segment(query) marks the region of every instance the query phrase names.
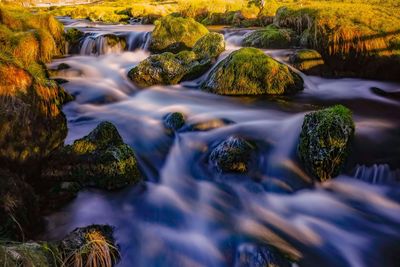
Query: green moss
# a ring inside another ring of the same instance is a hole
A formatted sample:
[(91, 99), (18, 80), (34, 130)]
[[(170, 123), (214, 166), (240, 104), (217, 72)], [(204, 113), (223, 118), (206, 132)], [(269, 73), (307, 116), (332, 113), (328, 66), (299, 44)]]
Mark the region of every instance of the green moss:
[(201, 24), (190, 18), (190, 19), (172, 16), (171, 15), (162, 18), (155, 22), (155, 28), (152, 33), (149, 49), (154, 52), (165, 52), (163, 51), (177, 52), (188, 49), (192, 48), (199, 39), (209, 32), (202, 24)]
[(260, 48), (272, 48), (276, 49), (283, 48), (288, 48), (296, 43), (296, 37), (295, 32), (290, 29), (282, 29), (274, 25), (268, 25), (265, 29), (257, 30), (249, 34), (243, 41), (243, 46), (248, 46)]
[(325, 74), (327, 70), (325, 64), (325, 63), (322, 57), (318, 52), (314, 50), (304, 49), (305, 50), (300, 50), (295, 52), (290, 58), (290, 63), (297, 69), (306, 74), (311, 75), (323, 75)]
[(216, 33), (209, 33), (198, 40), (195, 44), (192, 50), (195, 54), (196, 53), (199, 58), (215, 58), (219, 56), (224, 50), (225, 52), (225, 44), (224, 37), (222, 34)]
[(321, 181), (325, 181), (338, 175), (342, 169), (348, 154), (350, 147), (350, 143), (354, 135), (355, 127), (350, 110), (341, 105), (338, 105), (333, 107), (310, 113), (306, 115), (303, 124), (298, 147), (298, 155), (304, 166), (309, 173)]
[(201, 88), (206, 91), (218, 94), (227, 95), (278, 95), (292, 93), (303, 89), (303, 82), (300, 76), (290, 70), (287, 66), (280, 63), (268, 56), (264, 54), (261, 50), (253, 48), (243, 48), (232, 53), (225, 59), (218, 64), (210, 74)]
[(61, 263), (59, 260), (59, 256), (55, 248), (51, 244), (45, 243), (38, 243), (29, 242), (25, 243), (19, 243), (3, 245), (0, 245), (0, 265), (8, 267), (27, 266), (47, 267), (56, 266)]
[(117, 189), (140, 181), (141, 177), (133, 150), (127, 145), (123, 141), (114, 125), (108, 122), (102, 122), (95, 129), (86, 136), (77, 140), (71, 145), (67, 146), (63, 149), (53, 154), (49, 162), (49, 166), (42, 174), (47, 180), (78, 182), (84, 186), (93, 186), (110, 190)]

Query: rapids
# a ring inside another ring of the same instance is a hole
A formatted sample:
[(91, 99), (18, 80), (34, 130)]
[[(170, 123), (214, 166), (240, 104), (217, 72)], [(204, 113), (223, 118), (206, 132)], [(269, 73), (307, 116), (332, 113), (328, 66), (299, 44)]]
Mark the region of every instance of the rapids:
[[(115, 124), (126, 142), (133, 147), (145, 178), (144, 184), (115, 192), (107, 192), (91, 189), (81, 192), (72, 203), (48, 217), (47, 239), (61, 238), (76, 227), (96, 223), (108, 223), (116, 227), (116, 239), (121, 248), (122, 260), (118, 266), (134, 267), (189, 267), (196, 266), (219, 267), (232, 267), (259, 266), (254, 262), (244, 266), (237, 261), (244, 249), (251, 253), (261, 247), (272, 245), (299, 263), (293, 266), (319, 267), (324, 266), (384, 267), (399, 266), (400, 240), (400, 102), (396, 99), (375, 94), (371, 87), (378, 87), (388, 92), (400, 92), (400, 84), (358, 79), (328, 79), (303, 75), (306, 86), (304, 91), (293, 97), (230, 97), (208, 94), (198, 89), (207, 74), (198, 79), (173, 86), (156, 86), (146, 89), (137, 89), (127, 78), (126, 73), (150, 54), (146, 49), (152, 27), (140, 25), (104, 25), (61, 18), (66, 27), (76, 27), (87, 33), (81, 45), (81, 53), (53, 61), (50, 68), (65, 62), (72, 68), (60, 72), (59, 77), (69, 80), (64, 86), (67, 91), (76, 96), (76, 100), (66, 105), (64, 111), (68, 120), (69, 132), (66, 143), (70, 143), (86, 134), (102, 121), (107, 120)], [(337, 103), (341, 103), (353, 110), (356, 124), (356, 135), (345, 172), (339, 178), (323, 184), (313, 183), (300, 166), (295, 153), (304, 113)], [(258, 159), (248, 175), (224, 175), (211, 168), (207, 160), (209, 150), (225, 137), (239, 135), (249, 138), (258, 144)], [(189, 125), (206, 123), (210, 131), (180, 131), (174, 136), (167, 135), (163, 128), (162, 119), (165, 113), (179, 111), (187, 115)], [(249, 30), (219, 28), (227, 40), (227, 51), (220, 56), (220, 60), (239, 47), (243, 37)], [(101, 36), (111, 33), (124, 37), (127, 43), (127, 48), (109, 49)], [(282, 63), (287, 61), (289, 50), (264, 50)], [(102, 47), (96, 55), (87, 52), (90, 45)]]

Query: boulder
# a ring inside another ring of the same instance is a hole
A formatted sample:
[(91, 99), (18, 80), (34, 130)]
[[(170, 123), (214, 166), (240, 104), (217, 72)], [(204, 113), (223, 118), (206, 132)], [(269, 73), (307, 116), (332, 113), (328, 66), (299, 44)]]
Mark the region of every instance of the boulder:
[(198, 57), (199, 58), (207, 58), (214, 59), (218, 57), (224, 50), (225, 52), (225, 43), (224, 36), (221, 34), (213, 32), (214, 33), (209, 33), (205, 35), (197, 41), (192, 50)]
[(305, 116), (298, 146), (298, 155), (307, 172), (319, 180), (324, 181), (331, 179), (339, 174), (345, 162), (350, 149), (350, 144), (355, 132), (355, 126), (352, 118), (352, 114), (350, 110), (341, 105), (338, 105), (333, 107), (310, 113)]
[(192, 79), (199, 77), (208, 69), (219, 55), (225, 48), (225, 44), (223, 35), (216, 33), (209, 33), (198, 40), (194, 46), (193, 51), (182, 51), (177, 54), (166, 52), (159, 54), (152, 55), (140, 63), (135, 67), (129, 71), (128, 76), (133, 83), (140, 87), (148, 87), (154, 85), (171, 85), (176, 84), (183, 80)]
[(243, 46), (270, 49), (277, 49), (288, 48), (296, 44), (296, 35), (294, 31), (290, 29), (284, 28), (280, 28), (274, 25), (270, 25), (265, 28), (250, 33), (244, 38), (243, 42)]
[(67, 146), (53, 154), (49, 161), (48, 166), (43, 172), (42, 176), (51, 181), (72, 182), (77, 182), (83, 186), (92, 186), (109, 190), (118, 189), (130, 184), (138, 183), (141, 179), (141, 177), (136, 158), (131, 147), (124, 143), (120, 135), (114, 125), (109, 122), (102, 122), (91, 132), (86, 136), (77, 140), (71, 145)]
[(114, 228), (108, 225), (91, 225), (86, 227), (77, 228), (67, 235), (64, 239), (59, 242), (58, 248), (62, 255), (62, 260), (65, 266), (114, 266), (119, 261), (120, 255), (113, 236)]
[(172, 113), (168, 113), (164, 118), (163, 122), (166, 129), (174, 131), (178, 130), (184, 126), (185, 122), (185, 117), (182, 113), (178, 112), (174, 112)]
[(251, 158), (251, 154), (255, 147), (248, 141), (241, 137), (231, 136), (217, 145), (212, 151), (209, 157), (210, 163), (216, 167), (218, 171), (223, 172), (244, 173), (248, 171), (248, 166)]
[(155, 23), (155, 27), (151, 35), (149, 50), (155, 53), (166, 52), (171, 52), (176, 53), (183, 50), (187, 50), (192, 48), (198, 40), (209, 32), (207, 28), (193, 19), (189, 18), (184, 18), (171, 15), (159, 19)]
[(290, 57), (290, 64), (297, 69), (304, 73), (308, 75), (312, 75), (321, 76), (325, 75), (327, 71), (327, 67), (322, 57), (318, 52), (314, 50), (305, 49), (303, 50), (299, 50), (293, 53)]
[(254, 48), (243, 48), (233, 52), (216, 66), (209, 75), (207, 79), (202, 85), (202, 89), (212, 93), (224, 95), (280, 95), (289, 94), (303, 90), (303, 81), (301, 77), (287, 66), (278, 62), (272, 58), (264, 54), (261, 50)]

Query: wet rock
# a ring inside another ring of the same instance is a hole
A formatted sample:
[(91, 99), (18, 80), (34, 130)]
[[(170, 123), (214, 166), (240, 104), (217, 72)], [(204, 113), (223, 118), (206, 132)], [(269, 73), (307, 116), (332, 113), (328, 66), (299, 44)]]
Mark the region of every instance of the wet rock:
[(149, 47), (150, 51), (157, 53), (164, 52), (171, 52), (175, 53), (192, 48), (198, 40), (209, 32), (206, 27), (201, 24), (190, 18), (183, 18), (170, 15), (160, 19), (155, 22), (155, 28), (152, 33)]
[(39, 206), (38, 199), (31, 186), (26, 183), (21, 177), (7, 170), (0, 169), (0, 239), (22, 240), (29, 234), (36, 232), (41, 229), (37, 226), (42, 225), (42, 221), (39, 215)]
[(213, 59), (217, 58), (224, 50), (225, 52), (225, 42), (223, 34), (215, 33), (216, 32), (207, 34), (198, 40), (194, 46), (192, 51), (197, 54), (198, 57), (204, 59), (206, 58)]
[(123, 37), (118, 36), (114, 34), (107, 34), (102, 36), (105, 40), (108, 47), (113, 48), (118, 46), (122, 49), (121, 50), (125, 49), (127, 45), (126, 42), (125, 38)]
[(285, 65), (278, 62), (272, 58), (264, 54), (261, 50), (254, 48), (243, 48), (233, 52), (216, 66), (209, 75), (207, 79), (202, 85), (202, 89), (212, 93), (224, 95), (280, 95), (294, 93), (303, 90), (303, 81), (300, 76)]
[(182, 113), (178, 112), (174, 112), (172, 113), (168, 113), (163, 120), (165, 128), (171, 130), (175, 131), (178, 130), (184, 126), (185, 122), (185, 117)]
[(400, 100), (400, 91), (393, 92), (389, 92), (379, 88), (375, 87), (371, 87), (370, 90), (375, 94), (380, 96), (397, 100)]
[(130, 184), (134, 184), (140, 181), (141, 177), (136, 158), (133, 151), (128, 145), (124, 143), (115, 126), (109, 122), (102, 122), (91, 132), (86, 136), (65, 147), (53, 155), (48, 165), (47, 169), (43, 171), (43, 176), (50, 181), (77, 182), (83, 186), (93, 186), (109, 190), (118, 189)]
[(234, 136), (231, 136), (222, 142), (217, 146), (213, 149), (209, 157), (210, 163), (214, 165), (220, 172), (229, 172), (244, 173), (248, 171), (249, 164), (251, 157), (252, 150), (254, 150), (254, 146), (250, 142), (243, 138)]
[(252, 32), (245, 37), (243, 41), (243, 46), (252, 47), (262, 48), (267, 49), (275, 49), (288, 48), (296, 44), (297, 40), (296, 35), (294, 31), (290, 29), (280, 28), (274, 25), (270, 25), (265, 28)]
[(294, 53), (290, 56), (290, 64), (297, 69), (304, 73), (308, 75), (313, 75), (322, 76), (326, 74), (327, 72), (327, 67), (322, 57), (317, 51), (313, 50), (303, 49), (305, 50), (299, 50)]
[(58, 266), (59, 262), (57, 262), (59, 257), (55, 248), (51, 244), (47, 243), (42, 243), (29, 242), (25, 243), (9, 245), (0, 245), (0, 266), (38, 266), (42, 267), (53, 266)]
[(57, 68), (58, 71), (63, 70), (70, 69), (71, 67), (71, 66), (65, 63), (62, 63), (58, 65)]
[(326, 181), (338, 175), (342, 169), (350, 149), (350, 143), (354, 135), (355, 129), (351, 111), (343, 106), (338, 105), (333, 107), (310, 113), (305, 116), (300, 137), (300, 141), (298, 147), (298, 155), (306, 170), (313, 176), (321, 181)]
[(59, 244), (59, 249), (62, 254), (63, 261), (66, 266), (114, 266), (118, 261), (120, 257), (117, 245), (113, 236), (114, 228), (108, 225), (91, 225), (83, 228), (77, 228), (65, 237)]
[(289, 261), (282, 256), (277, 250), (271, 247), (265, 247), (267, 246), (262, 247), (256, 246), (252, 244), (243, 244), (239, 246), (239, 247), (236, 253), (235, 262), (234, 267), (290, 267), (293, 265)]

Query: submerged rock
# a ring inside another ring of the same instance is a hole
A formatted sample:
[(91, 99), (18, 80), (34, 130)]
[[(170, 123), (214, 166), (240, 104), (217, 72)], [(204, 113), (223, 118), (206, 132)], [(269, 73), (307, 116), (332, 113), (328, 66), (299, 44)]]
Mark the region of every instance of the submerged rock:
[(175, 53), (184, 50), (191, 49), (199, 39), (205, 35), (209, 32), (207, 28), (193, 19), (191, 18), (184, 18), (171, 15), (159, 19), (155, 23), (155, 27), (151, 35), (150, 45), (149, 47), (150, 51), (157, 53), (164, 52), (171, 52)]
[(306, 170), (313, 176), (321, 181), (325, 181), (338, 175), (341, 171), (350, 149), (350, 143), (354, 135), (355, 129), (351, 111), (343, 106), (339, 105), (333, 107), (310, 113), (306, 115), (303, 124), (298, 147), (298, 155)]
[(140, 181), (141, 177), (135, 155), (133, 151), (122, 139), (114, 125), (108, 122), (102, 122), (88, 135), (67, 146), (53, 156), (49, 163), (49, 167), (45, 170), (43, 174), (47, 179), (68, 182), (77, 182), (84, 186), (93, 186), (109, 190), (118, 189), (130, 184), (136, 183)]
[(254, 146), (248, 141), (240, 137), (232, 136), (220, 143), (218, 146), (214, 148), (209, 157), (210, 163), (214, 165), (219, 171), (224, 172), (231, 172), (244, 173), (248, 171), (248, 166), (250, 161), (252, 150), (254, 150)]
[(262, 48), (268, 49), (272, 48), (273, 49), (288, 48), (292, 46), (296, 43), (296, 35), (293, 30), (284, 28), (280, 28), (274, 25), (270, 25), (265, 28), (252, 32), (245, 37), (243, 41), (243, 46)]
[(221, 34), (211, 33), (206, 35), (197, 41), (192, 51), (182, 51), (177, 54), (166, 52), (165, 53), (152, 55), (140, 63), (135, 67), (129, 71), (128, 76), (130, 80), (140, 87), (148, 87), (154, 85), (171, 85), (176, 84), (185, 79), (193, 79), (198, 77), (206, 71), (225, 48), (225, 44), (223, 36)]
[(305, 50), (301, 50), (297, 51), (290, 56), (290, 64), (297, 69), (304, 73), (308, 75), (316, 75), (321, 76), (327, 73), (327, 68), (324, 61), (322, 57), (317, 51), (313, 50), (303, 49)]
[(114, 231), (113, 227), (106, 225), (91, 225), (83, 228), (77, 228), (65, 237), (59, 244), (59, 249), (62, 255), (63, 262), (67, 266), (113, 266), (118, 262), (120, 255), (113, 235)]
[(261, 247), (250, 244), (243, 244), (239, 246), (239, 247), (236, 253), (235, 262), (234, 267), (290, 267), (293, 265), (289, 261), (282, 256), (277, 250), (271, 247), (267, 247), (265, 246)]
[(272, 58), (264, 54), (261, 50), (254, 48), (243, 48), (233, 52), (225, 59), (218, 64), (209, 75), (207, 79), (202, 86), (202, 89), (212, 93), (224, 95), (279, 95), (288, 94), (303, 90), (303, 81), (301, 77), (287, 66), (278, 62)]
[(164, 125), (167, 129), (175, 131), (178, 130), (184, 126), (185, 122), (185, 117), (182, 113), (178, 112), (172, 112), (174, 113), (169, 113), (165, 116), (164, 121)]

